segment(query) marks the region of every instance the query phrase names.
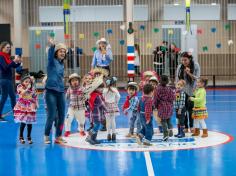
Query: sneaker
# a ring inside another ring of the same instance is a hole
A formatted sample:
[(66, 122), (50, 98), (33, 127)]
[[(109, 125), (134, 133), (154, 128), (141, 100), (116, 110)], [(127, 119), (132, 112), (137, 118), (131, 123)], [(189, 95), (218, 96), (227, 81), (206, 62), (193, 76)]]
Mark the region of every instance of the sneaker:
[(44, 136), (44, 143), (47, 144), (51, 144), (51, 142), (49, 136)]
[(33, 142), (31, 138), (32, 137), (28, 137), (27, 139), (29, 144), (33, 144)]
[(86, 136), (86, 133), (84, 131), (80, 131), (80, 136)]
[(129, 133), (124, 137), (128, 137), (129, 138), (133, 136), (133, 134)]
[(61, 136), (59, 137), (57, 137), (54, 142), (57, 144), (62, 144), (67, 143)]
[(111, 134), (108, 134), (107, 136), (107, 140), (110, 141), (112, 140)]
[(64, 134), (65, 137), (67, 137), (71, 134), (70, 131), (66, 131)]
[(25, 141), (23, 137), (20, 137), (19, 140), (21, 144), (25, 144)]

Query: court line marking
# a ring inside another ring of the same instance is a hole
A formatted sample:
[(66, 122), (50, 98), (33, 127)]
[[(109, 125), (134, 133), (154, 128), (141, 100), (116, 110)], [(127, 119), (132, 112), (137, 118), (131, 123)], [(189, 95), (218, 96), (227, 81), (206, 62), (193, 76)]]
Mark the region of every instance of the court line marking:
[(145, 159), (146, 163), (147, 170), (148, 172), (148, 176), (155, 176), (152, 163), (151, 159), (150, 154), (149, 152), (144, 152)]

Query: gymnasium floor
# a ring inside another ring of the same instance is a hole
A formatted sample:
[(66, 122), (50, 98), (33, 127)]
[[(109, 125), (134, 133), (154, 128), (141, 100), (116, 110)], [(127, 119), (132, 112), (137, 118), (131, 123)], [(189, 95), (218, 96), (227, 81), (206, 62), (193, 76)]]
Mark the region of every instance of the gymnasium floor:
[[(6, 123), (0, 123), (0, 176), (55, 176), (102, 175), (122, 176), (130, 175), (134, 176), (139, 175), (154, 175), (171, 176), (178, 175), (183, 176), (187, 175), (194, 176), (231, 176), (236, 175), (236, 169), (234, 168), (236, 161), (236, 143), (233, 138), (236, 134), (236, 90), (225, 89), (223, 90), (220, 89), (216, 90), (208, 90), (207, 95), (207, 104), (209, 113), (209, 117), (206, 121), (210, 131), (218, 131), (226, 134), (229, 138), (225, 144), (195, 149), (179, 150), (158, 151), (133, 152), (121, 151), (107, 151), (83, 149), (72, 147), (56, 145), (45, 145), (43, 142), (43, 133), (46, 116), (41, 95), (40, 100), (40, 108), (37, 116), (38, 122), (33, 128), (32, 137), (34, 141), (33, 145), (27, 144), (23, 145), (18, 142), (19, 125), (14, 123), (11, 115), (6, 118), (10, 121)], [(117, 118), (117, 128), (128, 128), (127, 119), (122, 115)], [(122, 96), (120, 104), (124, 102), (126, 93), (122, 92)], [(5, 106), (4, 111), (6, 112), (10, 109), (9, 102)], [(76, 125), (73, 125), (73, 131), (76, 132)], [(172, 116), (173, 122), (175, 122), (175, 118)]]

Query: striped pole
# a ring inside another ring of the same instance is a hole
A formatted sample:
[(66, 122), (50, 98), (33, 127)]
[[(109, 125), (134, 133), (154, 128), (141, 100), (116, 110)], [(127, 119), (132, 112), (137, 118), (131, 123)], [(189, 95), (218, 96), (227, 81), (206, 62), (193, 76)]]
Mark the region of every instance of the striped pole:
[[(127, 31), (127, 72), (129, 80), (130, 81), (134, 81), (135, 72), (134, 69), (134, 33), (129, 34)], [(133, 0), (126, 0), (126, 9), (127, 15), (126, 13), (127, 27), (128, 27), (130, 22), (133, 23)]]
[(127, 66), (128, 74), (128, 78), (130, 79), (134, 78), (135, 73), (134, 68), (134, 46), (130, 45), (132, 46), (127, 46), (127, 64), (128, 68)]
[(70, 15), (70, 0), (64, 0), (63, 7), (64, 23), (64, 37), (65, 39), (69, 39), (70, 37), (69, 27)]
[(191, 0), (186, 0), (186, 4), (185, 2), (186, 6), (186, 28), (189, 33), (190, 29), (190, 10)]

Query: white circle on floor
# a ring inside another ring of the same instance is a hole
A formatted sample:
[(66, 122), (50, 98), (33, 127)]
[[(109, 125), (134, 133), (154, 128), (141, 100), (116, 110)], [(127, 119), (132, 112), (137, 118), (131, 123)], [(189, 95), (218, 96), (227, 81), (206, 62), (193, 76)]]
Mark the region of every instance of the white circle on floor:
[[(170, 137), (167, 142), (162, 141), (163, 134), (158, 133), (154, 133), (152, 141), (152, 146), (137, 145), (136, 138), (128, 138), (124, 136), (128, 133), (128, 128), (115, 129), (117, 134), (116, 137), (117, 138), (115, 142), (111, 141), (107, 141), (107, 132), (103, 132), (99, 131), (97, 139), (101, 142), (101, 144), (95, 145), (91, 145), (85, 141), (86, 136), (83, 137), (78, 134), (80, 133), (74, 133), (69, 136), (64, 138), (68, 143), (62, 145), (69, 147), (73, 147), (81, 149), (95, 150), (114, 151), (137, 151), (135, 152), (142, 151), (155, 151), (176, 150), (180, 150), (193, 149), (209, 147), (227, 143), (233, 140), (233, 136), (219, 132), (212, 131), (208, 131), (208, 138), (202, 138), (201, 135), (198, 137), (192, 137), (190, 133), (186, 133), (186, 137), (182, 138)], [(175, 135), (177, 133), (177, 129), (173, 129)], [(153, 130), (157, 132), (157, 129)], [(202, 135), (202, 129), (201, 132)]]

